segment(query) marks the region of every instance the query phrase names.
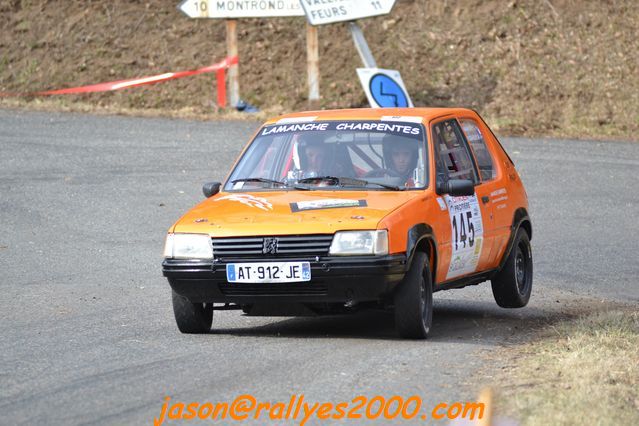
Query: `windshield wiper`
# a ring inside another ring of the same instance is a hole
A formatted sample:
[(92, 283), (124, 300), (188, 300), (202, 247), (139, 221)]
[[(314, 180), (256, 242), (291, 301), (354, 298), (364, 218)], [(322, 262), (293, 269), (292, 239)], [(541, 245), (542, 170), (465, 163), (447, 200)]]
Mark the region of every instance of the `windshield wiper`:
[(333, 176), (318, 176), (316, 177), (311, 177), (300, 179), (296, 182), (301, 183), (309, 183), (325, 181), (330, 181), (332, 185), (340, 185), (343, 178), (341, 178)]
[(248, 178), (243, 178), (232, 180), (231, 183), (234, 184), (240, 182), (258, 182), (275, 184), (283, 186), (289, 186), (284, 182), (283, 182), (266, 178), (255, 177), (252, 177)]
[(268, 183), (283, 186), (287, 188), (294, 188), (300, 190), (308, 190), (311, 189), (305, 186), (299, 185), (292, 186), (285, 182), (275, 180), (266, 178), (252, 177), (248, 178), (241, 178), (230, 181), (233, 184), (240, 182), (255, 182)]
[(343, 185), (354, 186), (360, 186), (377, 185), (386, 189), (399, 191), (404, 189), (395, 185), (391, 185), (377, 182), (372, 182), (365, 180), (355, 179), (349, 178), (343, 181)]
[(298, 181), (298, 183), (311, 183), (321, 181), (330, 181), (332, 185), (337, 185), (341, 187), (350, 186), (360, 186), (377, 185), (386, 189), (398, 191), (405, 190), (395, 185), (390, 185), (382, 183), (375, 182), (371, 182), (364, 180), (346, 177), (324, 176), (320, 176), (318, 177), (305, 178)]
[(398, 191), (402, 191), (406, 189), (395, 185), (391, 185), (377, 182), (361, 181), (363, 182), (365, 186), (370, 185), (377, 185), (386, 189), (387, 189)]

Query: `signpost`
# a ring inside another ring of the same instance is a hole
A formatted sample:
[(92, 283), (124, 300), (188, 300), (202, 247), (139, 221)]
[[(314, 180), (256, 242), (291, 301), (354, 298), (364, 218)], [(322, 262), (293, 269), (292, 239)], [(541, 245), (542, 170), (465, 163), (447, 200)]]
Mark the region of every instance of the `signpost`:
[[(178, 9), (191, 18), (209, 18), (226, 19), (226, 40), (228, 57), (238, 56), (237, 23), (237, 18), (254, 18), (304, 16), (304, 12), (300, 5), (299, 0), (184, 0), (178, 5)], [(240, 100), (239, 77), (239, 66), (235, 64), (229, 67), (228, 77), (229, 99), (231, 106), (236, 107)], [(319, 101), (319, 66), (312, 80), (309, 69), (309, 85), (311, 81), (317, 81), (317, 89), (309, 87), (309, 100), (313, 100), (313, 95)], [(315, 39), (314, 45), (317, 50), (317, 30), (308, 33), (306, 37), (314, 35)], [(309, 51), (309, 64), (311, 64), (311, 55)], [(312, 43), (307, 41), (310, 47)], [(316, 52), (315, 57), (319, 56)]]
[(358, 68), (357, 72), (369, 102), (372, 107), (382, 108), (413, 107), (413, 104), (407, 92), (399, 72), (395, 70), (391, 70), (375, 68)]
[(358, 19), (389, 14), (396, 0), (300, 0), (308, 21), (312, 25), (321, 25), (349, 21), (349, 27), (355, 45), (365, 67), (356, 70), (371, 107), (412, 107), (413, 105), (398, 71), (392, 70), (379, 69), (361, 29), (354, 21)]
[[(239, 67), (237, 64), (228, 68), (228, 74), (229, 100), (231, 107), (237, 107), (240, 101), (239, 78)], [(238, 57), (237, 28), (237, 21), (232, 19), (226, 19), (226, 33), (227, 57)]]
[(309, 94), (308, 99), (309, 109), (319, 109), (320, 91), (319, 82), (320, 78), (319, 69), (319, 45), (318, 28), (307, 23), (306, 25), (307, 33), (307, 70)]
[(358, 52), (363, 63), (366, 68), (376, 68), (377, 66), (376, 62), (370, 49), (367, 43), (363, 33), (360, 27), (354, 22), (349, 22), (349, 28), (351, 32), (352, 38)]
[[(309, 96), (309, 106), (317, 107), (320, 99), (319, 84), (319, 51), (318, 32), (315, 26), (340, 22), (350, 21), (349, 26), (354, 42), (365, 68), (357, 70), (371, 107), (413, 107), (398, 71), (378, 69), (377, 65), (360, 28), (354, 21), (358, 19), (388, 14), (391, 10), (396, 0), (183, 0), (177, 8), (191, 18), (217, 18), (226, 19), (227, 43), (227, 55), (231, 57), (238, 56), (237, 31), (237, 18), (253, 18), (299, 16), (307, 16), (307, 61)], [(239, 91), (239, 68), (236, 63), (229, 68), (229, 98), (232, 106), (237, 106), (240, 100)]]

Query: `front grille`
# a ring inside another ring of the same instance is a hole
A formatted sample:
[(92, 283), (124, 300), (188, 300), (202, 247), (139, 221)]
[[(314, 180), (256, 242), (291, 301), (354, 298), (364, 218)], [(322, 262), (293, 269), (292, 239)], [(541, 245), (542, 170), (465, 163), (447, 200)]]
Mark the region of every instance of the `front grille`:
[[(333, 236), (331, 235), (295, 235), (293, 236), (241, 237), (237, 238), (212, 238), (213, 249), (215, 258), (219, 259), (224, 258), (274, 258), (289, 257), (312, 256), (323, 256), (328, 255)], [(265, 252), (265, 239), (277, 239), (277, 249), (276, 253)]]
[(220, 284), (219, 287), (221, 292), (226, 296), (325, 296), (328, 292), (326, 284), (296, 283), (276, 283), (264, 284), (242, 283), (234, 283), (230, 284)]

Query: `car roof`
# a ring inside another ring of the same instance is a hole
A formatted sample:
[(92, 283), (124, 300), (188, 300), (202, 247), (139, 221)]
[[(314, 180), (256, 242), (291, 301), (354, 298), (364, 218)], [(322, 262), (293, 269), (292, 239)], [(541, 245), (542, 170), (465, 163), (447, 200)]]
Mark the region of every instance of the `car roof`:
[(314, 120), (378, 120), (384, 117), (418, 117), (422, 118), (422, 122), (427, 122), (435, 118), (457, 114), (475, 114), (472, 110), (464, 108), (359, 108), (357, 109), (346, 109), (328, 110), (299, 112), (282, 115), (268, 120), (265, 124), (270, 124), (291, 119), (298, 119), (306, 117)]

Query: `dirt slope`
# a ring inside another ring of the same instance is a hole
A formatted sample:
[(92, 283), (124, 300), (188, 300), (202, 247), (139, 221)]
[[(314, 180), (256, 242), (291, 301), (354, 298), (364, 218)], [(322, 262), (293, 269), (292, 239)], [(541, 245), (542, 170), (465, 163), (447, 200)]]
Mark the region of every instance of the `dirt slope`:
[[(500, 133), (598, 137), (639, 138), (639, 4), (636, 0), (602, 1), (554, 0), (487, 1), (473, 0), (445, 1), (399, 0), (389, 16), (360, 21), (379, 66), (400, 70), (415, 104), (435, 106), (459, 105), (477, 108)], [(0, 0), (0, 91), (29, 91), (72, 86), (205, 66), (225, 56), (225, 27), (222, 20), (191, 20), (176, 9), (177, 0), (133, 1), (116, 0), (106, 1)], [(241, 95), (247, 101), (273, 113), (306, 108), (305, 21), (302, 17), (239, 21)], [(151, 110), (167, 113), (211, 114), (213, 95), (212, 75), (203, 75), (149, 87), (132, 89), (116, 93), (60, 97), (44, 102), (47, 107), (122, 110)], [(367, 105), (354, 69), (362, 66), (345, 25), (340, 24), (320, 27), (321, 89), (323, 108), (356, 107)], [(35, 108), (43, 101), (28, 98), (17, 103)], [(0, 99), (0, 106), (16, 106), (16, 99)]]

